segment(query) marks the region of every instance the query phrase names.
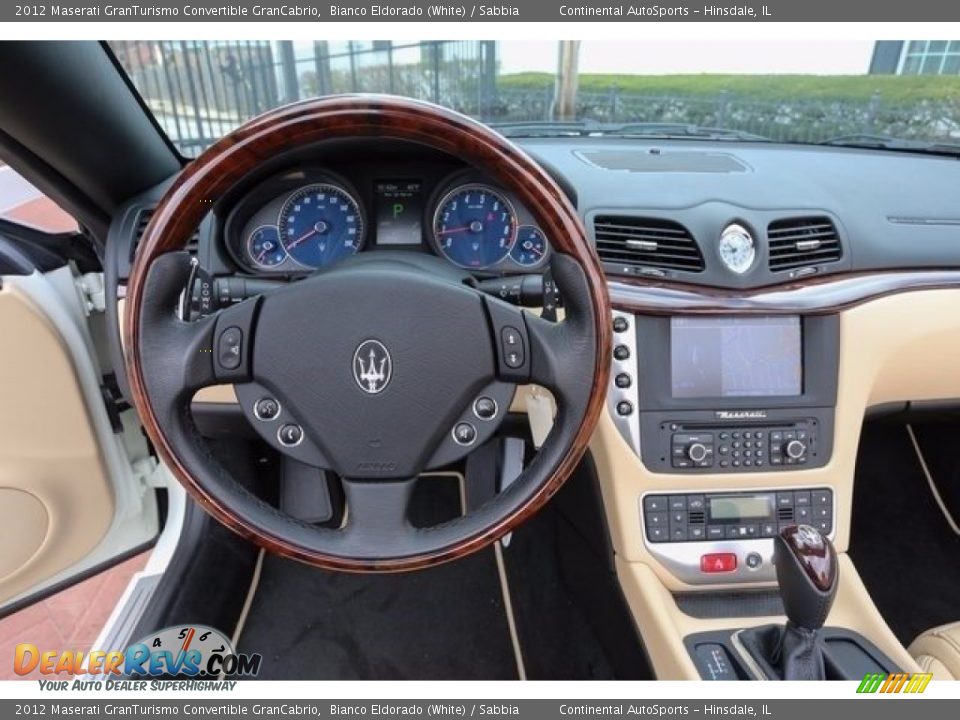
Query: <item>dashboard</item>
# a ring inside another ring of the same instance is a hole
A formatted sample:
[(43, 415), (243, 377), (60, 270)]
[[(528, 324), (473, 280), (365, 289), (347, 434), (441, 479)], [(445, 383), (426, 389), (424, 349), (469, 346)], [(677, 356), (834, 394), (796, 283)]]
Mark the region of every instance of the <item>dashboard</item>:
[[(858, 430), (868, 407), (904, 408), (911, 402), (958, 396), (951, 364), (960, 354), (951, 322), (935, 292), (905, 292), (956, 286), (960, 280), (959, 214), (954, 207), (960, 167), (954, 159), (893, 152), (755, 143), (534, 137), (518, 141), (554, 178), (576, 205), (605, 269), (615, 311), (613, 361), (606, 415), (590, 448), (613, 515), (619, 518), (614, 544), (627, 561), (644, 561), (673, 589), (772, 581), (769, 534), (778, 523), (812, 519), (842, 548), (847, 542)], [(354, 255), (387, 250), (435, 255), (485, 282), (511, 284), (549, 273), (551, 246), (519, 200), (457, 158), (408, 143), (367, 138), (279, 157), (213, 203), (190, 248), (197, 260), (197, 303), (200, 315), (329, 267)], [(130, 201), (117, 215), (108, 240), (108, 281), (123, 290), (142, 230), (171, 180)], [(700, 556), (706, 544), (740, 558), (736, 571), (718, 577), (701, 571)], [(914, 372), (921, 357), (928, 372)]]

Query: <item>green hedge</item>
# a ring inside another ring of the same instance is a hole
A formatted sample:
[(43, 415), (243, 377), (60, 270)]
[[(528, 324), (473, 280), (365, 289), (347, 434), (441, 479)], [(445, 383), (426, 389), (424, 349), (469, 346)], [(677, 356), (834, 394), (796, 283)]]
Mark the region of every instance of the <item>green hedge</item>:
[[(579, 90), (586, 92), (603, 92), (615, 87), (621, 93), (651, 95), (715, 95), (723, 91), (739, 97), (767, 100), (792, 99), (867, 100), (878, 93), (886, 102), (912, 104), (924, 101), (960, 101), (960, 76), (932, 76), (852, 75), (830, 76), (800, 75), (725, 75), (719, 74), (673, 75), (582, 74), (579, 79)], [(553, 76), (548, 73), (522, 73), (498, 76), (498, 89), (541, 89), (553, 83)]]

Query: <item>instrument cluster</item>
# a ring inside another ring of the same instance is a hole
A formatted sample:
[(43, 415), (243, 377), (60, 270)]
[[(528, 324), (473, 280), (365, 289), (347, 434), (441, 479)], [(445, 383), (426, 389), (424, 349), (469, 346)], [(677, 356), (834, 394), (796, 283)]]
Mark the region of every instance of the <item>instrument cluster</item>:
[(362, 250), (393, 249), (435, 253), (461, 268), (484, 275), (536, 272), (548, 264), (550, 241), (534, 221), (528, 210), (511, 194), (471, 172), (457, 172), (434, 183), (413, 177), (368, 179), (364, 187), (339, 174), (321, 168), (291, 172), (266, 180), (244, 196), (225, 219), (224, 236), (228, 253), (242, 270), (255, 275), (299, 275), (326, 268)]

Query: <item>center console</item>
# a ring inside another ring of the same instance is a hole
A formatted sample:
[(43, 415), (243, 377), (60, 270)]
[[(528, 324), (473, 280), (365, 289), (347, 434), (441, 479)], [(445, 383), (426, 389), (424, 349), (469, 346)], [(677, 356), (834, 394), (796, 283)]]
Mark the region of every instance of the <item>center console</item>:
[[(772, 538), (789, 525), (807, 524), (830, 538), (835, 531), (836, 501), (831, 486), (776, 483), (776, 487), (738, 487), (737, 479), (760, 473), (786, 473), (826, 466), (831, 456), (839, 358), (839, 319), (835, 316), (751, 315), (643, 316), (616, 312), (614, 316), (614, 365), (608, 399), (608, 408), (618, 430), (648, 471), (675, 480), (675, 489), (644, 492), (640, 499), (639, 516), (646, 548), (677, 580), (691, 586), (775, 581)], [(708, 486), (691, 478), (709, 475)]]
[[(904, 377), (909, 357), (899, 341), (885, 360), (887, 313), (868, 307), (831, 314), (756, 312), (761, 303), (726, 297), (691, 304), (667, 299), (644, 315), (616, 309), (613, 316), (613, 360), (607, 412), (590, 447), (612, 521), (618, 577), (634, 616), (643, 619), (644, 639), (659, 677), (680, 678), (797, 677), (796, 662), (783, 662), (783, 652), (816, 641), (824, 670), (817, 663), (815, 677), (848, 678), (867, 671), (916, 670), (916, 662), (890, 630), (868, 594), (847, 552), (857, 438), (866, 403), (907, 392), (889, 379)], [(797, 623), (786, 601), (797, 596), (779, 577), (774, 547), (781, 534), (804, 526), (836, 546), (836, 602), (809, 629), (816, 635), (789, 633), (787, 620)], [(850, 357), (875, 357), (876, 361), (850, 366)]]

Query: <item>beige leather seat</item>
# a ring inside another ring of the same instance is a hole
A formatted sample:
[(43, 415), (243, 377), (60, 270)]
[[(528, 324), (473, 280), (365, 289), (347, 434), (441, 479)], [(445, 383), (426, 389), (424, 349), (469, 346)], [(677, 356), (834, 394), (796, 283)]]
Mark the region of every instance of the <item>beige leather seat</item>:
[(917, 637), (911, 644), (908, 649), (923, 671), (933, 673), (933, 680), (960, 680), (960, 621), (928, 630)]

